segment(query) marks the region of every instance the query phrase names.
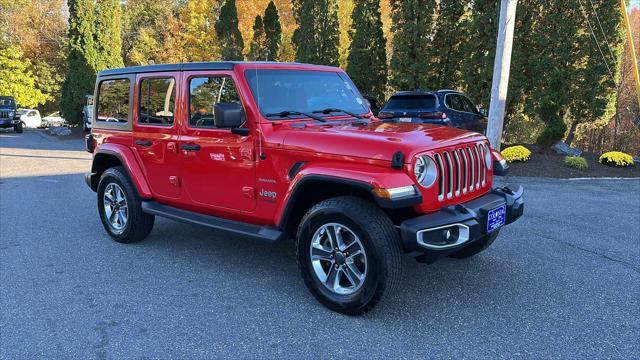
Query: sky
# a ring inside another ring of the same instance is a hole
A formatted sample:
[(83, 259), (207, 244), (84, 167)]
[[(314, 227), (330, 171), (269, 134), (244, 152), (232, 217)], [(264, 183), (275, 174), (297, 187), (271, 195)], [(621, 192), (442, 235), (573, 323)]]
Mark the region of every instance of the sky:
[(640, 0), (629, 0), (629, 8), (633, 8), (640, 9)]

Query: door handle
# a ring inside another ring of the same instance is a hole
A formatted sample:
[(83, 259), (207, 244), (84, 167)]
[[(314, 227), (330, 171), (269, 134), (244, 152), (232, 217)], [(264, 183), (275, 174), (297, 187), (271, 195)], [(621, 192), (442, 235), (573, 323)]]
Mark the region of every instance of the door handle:
[(138, 145), (146, 147), (150, 147), (152, 145), (152, 141), (150, 140), (135, 140), (135, 144)]
[(187, 151), (199, 151), (201, 148), (201, 146), (197, 144), (183, 144), (181, 147), (182, 150)]

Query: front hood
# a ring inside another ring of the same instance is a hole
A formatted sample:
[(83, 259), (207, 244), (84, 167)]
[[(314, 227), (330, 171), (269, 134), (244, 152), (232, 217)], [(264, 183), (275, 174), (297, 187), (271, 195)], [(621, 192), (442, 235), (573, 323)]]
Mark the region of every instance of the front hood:
[(417, 154), (429, 150), (456, 144), (485, 140), (484, 135), (459, 129), (430, 124), (372, 122), (365, 125), (357, 125), (353, 122), (337, 122), (332, 124), (299, 124), (284, 125), (274, 132), (284, 131), (283, 147), (293, 150), (315, 152), (364, 158), (391, 161), (394, 152), (400, 151), (404, 153), (406, 163)]

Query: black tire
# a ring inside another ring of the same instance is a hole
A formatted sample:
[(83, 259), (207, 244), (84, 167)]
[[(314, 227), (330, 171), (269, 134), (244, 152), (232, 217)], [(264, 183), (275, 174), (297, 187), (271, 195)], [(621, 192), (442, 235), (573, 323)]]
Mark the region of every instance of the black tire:
[(19, 123), (18, 124), (14, 126), (14, 129), (15, 133), (23, 133), (23, 125), (21, 122)]
[[(333, 198), (320, 202), (309, 210), (301, 221), (297, 235), (296, 252), (298, 265), (305, 283), (315, 298), (321, 303), (330, 309), (343, 314), (352, 315), (364, 314), (370, 310), (380, 301), (383, 295), (392, 295), (400, 280), (401, 274), (401, 263), (402, 249), (399, 235), (388, 216), (379, 208), (369, 201), (357, 197), (345, 196)], [(311, 259), (311, 246), (314, 234), (323, 226), (331, 223), (336, 223), (349, 229), (358, 237), (366, 255), (366, 270), (363, 275), (364, 279), (358, 289), (349, 295), (338, 294), (331, 290), (319, 279), (314, 270)]]
[(496, 230), (496, 231), (484, 236), (476, 241), (472, 244), (456, 252), (449, 254), (449, 257), (459, 259), (463, 259), (471, 257), (483, 251), (489, 247), (495, 240), (499, 234), (500, 230)]
[[(142, 211), (141, 204), (141, 199), (123, 167), (114, 167), (106, 170), (101, 176), (98, 185), (97, 191), (98, 209), (101, 221), (106, 231), (116, 242), (125, 243), (131, 243), (140, 241), (146, 238), (153, 228), (155, 217)], [(123, 228), (118, 231), (109, 223), (106, 214), (104, 196), (105, 190), (108, 185), (113, 183), (117, 184), (124, 194), (126, 201), (128, 216)]]

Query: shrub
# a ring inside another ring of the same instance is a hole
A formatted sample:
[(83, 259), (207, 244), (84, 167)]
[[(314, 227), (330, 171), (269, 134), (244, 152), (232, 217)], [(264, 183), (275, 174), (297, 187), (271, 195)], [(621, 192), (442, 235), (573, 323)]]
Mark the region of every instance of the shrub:
[(633, 165), (633, 157), (630, 155), (622, 152), (616, 151), (611, 151), (603, 154), (599, 157), (599, 162), (603, 164), (621, 167), (624, 167)]
[(580, 170), (584, 170), (588, 169), (588, 165), (586, 159), (583, 158), (579, 156), (566, 156), (564, 162), (566, 166)]
[(547, 125), (540, 135), (538, 137), (536, 141), (537, 145), (544, 150), (546, 150), (562, 139), (566, 130), (566, 126), (562, 120), (558, 119), (552, 119)]
[(501, 155), (503, 156), (505, 160), (509, 162), (522, 161), (526, 161), (530, 159), (531, 153), (528, 149), (520, 145), (516, 145), (518, 146), (513, 146), (505, 149), (501, 151)]

